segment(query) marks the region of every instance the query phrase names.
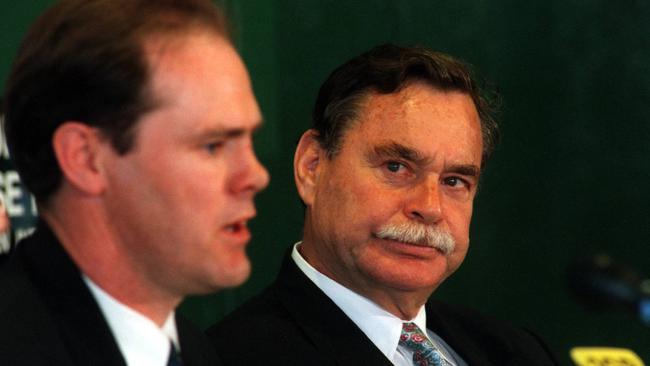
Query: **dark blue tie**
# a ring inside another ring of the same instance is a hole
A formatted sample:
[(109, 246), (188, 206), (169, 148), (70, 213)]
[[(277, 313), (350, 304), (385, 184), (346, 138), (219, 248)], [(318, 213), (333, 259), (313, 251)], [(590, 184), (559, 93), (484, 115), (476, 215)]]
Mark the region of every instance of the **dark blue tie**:
[(168, 362), (167, 361), (167, 366), (182, 366), (183, 364), (179, 354), (177, 353), (176, 349), (173, 344), (173, 343), (170, 342), (170, 350)]

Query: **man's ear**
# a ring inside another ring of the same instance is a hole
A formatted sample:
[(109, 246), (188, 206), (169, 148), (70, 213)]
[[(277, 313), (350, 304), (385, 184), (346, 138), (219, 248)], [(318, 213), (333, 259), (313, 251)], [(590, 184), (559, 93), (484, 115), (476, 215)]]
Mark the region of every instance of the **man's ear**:
[(100, 146), (103, 142), (99, 131), (95, 128), (80, 122), (72, 121), (67, 121), (60, 125), (55, 131), (52, 138), (52, 143), (54, 152), (65, 179), (71, 186), (80, 191), (90, 195), (96, 195), (103, 192), (105, 185), (104, 177), (98, 164), (98, 157)]
[(311, 129), (305, 132), (301, 137), (294, 156), (294, 176), (297, 189), (299, 194), (305, 205), (309, 206), (313, 203), (319, 174), (321, 170), (323, 162), (325, 158), (325, 151), (321, 148), (320, 144), (316, 139), (318, 135), (315, 130)]

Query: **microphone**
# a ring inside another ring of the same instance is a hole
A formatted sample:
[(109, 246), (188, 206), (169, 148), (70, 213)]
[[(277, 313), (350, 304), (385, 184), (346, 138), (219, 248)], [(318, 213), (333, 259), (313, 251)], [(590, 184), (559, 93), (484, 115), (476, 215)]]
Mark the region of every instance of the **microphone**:
[(650, 327), (650, 279), (644, 279), (634, 270), (620, 263), (615, 262), (607, 254), (599, 254), (594, 256), (578, 259), (568, 266), (567, 274), (569, 287), (578, 298), (589, 305), (602, 308), (618, 308), (636, 313), (643, 324)]
[(607, 348), (585, 347), (579, 347), (571, 349), (570, 354), (573, 361), (579, 366), (596, 366), (600, 365), (607, 366), (644, 366), (643, 362), (636, 353), (628, 349), (618, 348)]

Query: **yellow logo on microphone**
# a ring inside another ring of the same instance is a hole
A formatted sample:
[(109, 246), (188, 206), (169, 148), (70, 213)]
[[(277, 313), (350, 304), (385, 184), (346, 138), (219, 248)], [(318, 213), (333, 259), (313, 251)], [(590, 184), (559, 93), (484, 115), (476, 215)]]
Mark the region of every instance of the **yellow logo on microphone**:
[(572, 360), (579, 366), (645, 366), (642, 360), (632, 351), (628, 349), (618, 348), (585, 347), (584, 347), (580, 347), (571, 349), (570, 353)]

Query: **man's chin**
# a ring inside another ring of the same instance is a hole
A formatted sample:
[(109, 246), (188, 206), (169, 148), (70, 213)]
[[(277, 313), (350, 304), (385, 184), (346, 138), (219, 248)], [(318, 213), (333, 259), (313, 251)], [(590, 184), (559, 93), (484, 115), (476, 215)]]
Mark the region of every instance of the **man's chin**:
[(205, 281), (206, 277), (203, 277), (203, 285), (198, 287), (191, 295), (206, 295), (239, 286), (246, 282), (250, 275), (251, 271), (250, 265), (247, 261), (247, 263), (238, 268), (229, 268), (228, 274), (220, 271), (207, 278), (212, 279), (209, 281)]
[(426, 292), (428, 297), (432, 291), (437, 288), (444, 279), (444, 276), (419, 276), (415, 278), (409, 277), (401, 277), (398, 275), (384, 279), (383, 283), (388, 288), (395, 290), (406, 292)]
[(371, 281), (385, 288), (394, 290), (410, 292), (413, 291), (433, 291), (448, 276), (446, 260), (438, 261), (408, 258), (404, 259), (385, 261), (383, 265), (376, 266), (374, 265), (368, 266), (365, 272)]

